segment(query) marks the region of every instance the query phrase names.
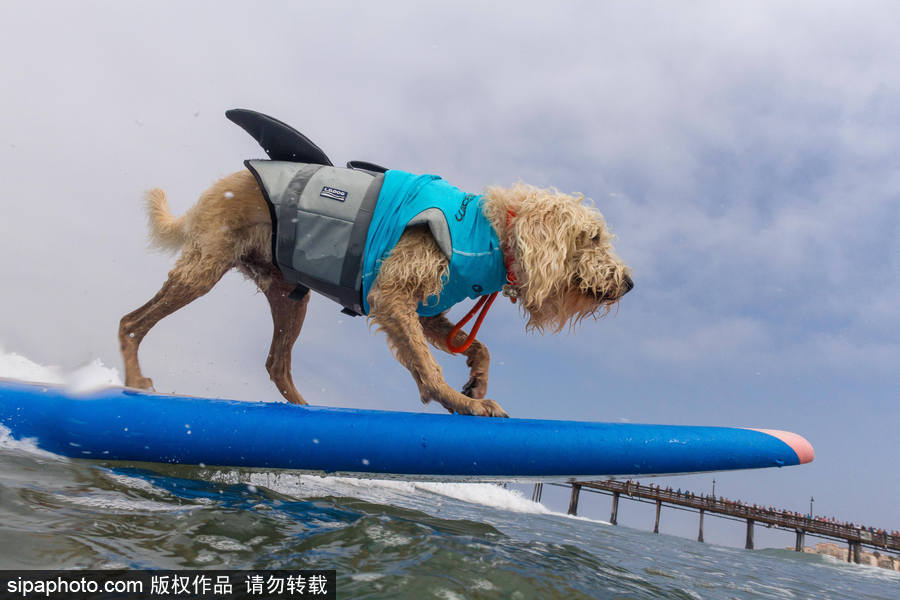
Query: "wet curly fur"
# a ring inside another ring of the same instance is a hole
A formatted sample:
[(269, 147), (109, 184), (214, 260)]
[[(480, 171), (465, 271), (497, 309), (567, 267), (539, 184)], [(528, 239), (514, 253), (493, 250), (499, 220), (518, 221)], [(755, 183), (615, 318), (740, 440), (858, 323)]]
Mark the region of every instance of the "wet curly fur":
[[(271, 378), (288, 402), (305, 404), (291, 377), (291, 351), (304, 322), (310, 294), (298, 301), (287, 298), (294, 287), (284, 281), (271, 256), (272, 225), (268, 208), (253, 176), (245, 169), (217, 181), (181, 218), (171, 215), (163, 190), (150, 190), (145, 197), (152, 241), (158, 248), (182, 252), (163, 287), (149, 302), (120, 319), (119, 337), (128, 386), (152, 390), (152, 381), (142, 374), (138, 361), (138, 346), (146, 334), (159, 320), (207, 293), (228, 270), (235, 268), (254, 281), (269, 301), (275, 329), (266, 365)], [(628, 267), (614, 254), (612, 237), (601, 214), (578, 197), (519, 183), (510, 187), (488, 187), (481, 208), (504, 244), (504, 253), (513, 257), (511, 268), (517, 282), (519, 305), (528, 318), (527, 329), (557, 332), (586, 318), (605, 315), (633, 285)], [(368, 297), (370, 322), (386, 333), (393, 354), (412, 374), (423, 402), (437, 401), (450, 412), (475, 415), (507, 416), (499, 404), (486, 398), (490, 357), (486, 346), (476, 339), (464, 353), (471, 376), (460, 393), (448, 385), (427, 343), (447, 352), (446, 338), (454, 325), (443, 315), (422, 318), (415, 312), (419, 302), (440, 292), (442, 278), (448, 271), (448, 260), (426, 229), (414, 227), (407, 230), (383, 264)], [(461, 331), (453, 342), (459, 346), (466, 338)]]

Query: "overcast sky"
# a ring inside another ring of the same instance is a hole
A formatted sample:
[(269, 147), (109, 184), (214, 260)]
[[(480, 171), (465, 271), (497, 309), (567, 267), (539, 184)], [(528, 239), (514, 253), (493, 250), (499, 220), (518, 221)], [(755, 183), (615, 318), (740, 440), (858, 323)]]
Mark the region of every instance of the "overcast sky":
[[(250, 137), (223, 117), (226, 109), (243, 106), (270, 114), (306, 133), (338, 163), (362, 158), (409, 171), (436, 173), (469, 191), (520, 181), (586, 194), (606, 216), (637, 285), (615, 315), (554, 338), (526, 334), (515, 306), (498, 302), (481, 331), (493, 357), (489, 395), (518, 417), (763, 427), (796, 431), (811, 440), (818, 454), (812, 466), (722, 476), (727, 496), (805, 511), (813, 494), (818, 513), (900, 530), (898, 451), (900, 396), (900, 9), (896, 3), (491, 3), (302, 3), (16, 2), (0, 2), (0, 256), (5, 292), (0, 295), (0, 345), (42, 363), (74, 368), (97, 357), (120, 368), (116, 334), (119, 318), (152, 297), (175, 259), (148, 251), (141, 193), (152, 186), (165, 188), (174, 212), (186, 210), (209, 184), (262, 153)], [(265, 299), (234, 273), (209, 295), (161, 322), (142, 344), (142, 365), (159, 390), (273, 401), (281, 399), (263, 368), (272, 328)], [(336, 304), (316, 297), (295, 352), (293, 377), (312, 404), (441, 412), (419, 403), (414, 382), (362, 320), (341, 315)], [(452, 386), (465, 383), (464, 360), (440, 357)]]

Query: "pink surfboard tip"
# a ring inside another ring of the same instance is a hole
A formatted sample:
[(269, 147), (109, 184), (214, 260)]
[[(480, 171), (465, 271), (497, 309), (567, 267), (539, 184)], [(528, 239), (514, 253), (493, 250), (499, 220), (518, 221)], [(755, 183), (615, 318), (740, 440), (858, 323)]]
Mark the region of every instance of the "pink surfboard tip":
[(804, 464), (812, 462), (815, 456), (814, 449), (810, 442), (803, 437), (795, 433), (786, 431), (765, 429), (753, 429), (756, 431), (762, 432), (777, 438), (789, 446), (794, 450), (798, 457), (800, 464)]

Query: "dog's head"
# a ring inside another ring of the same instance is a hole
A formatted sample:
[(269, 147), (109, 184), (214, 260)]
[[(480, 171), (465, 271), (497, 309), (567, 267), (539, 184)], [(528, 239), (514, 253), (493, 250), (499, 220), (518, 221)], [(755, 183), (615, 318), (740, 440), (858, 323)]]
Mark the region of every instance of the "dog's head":
[(573, 325), (589, 316), (596, 317), (606, 315), (633, 286), (630, 269), (616, 256), (612, 243), (614, 236), (610, 233), (600, 212), (582, 202), (583, 198), (522, 184), (508, 188), (490, 188), (487, 192), (488, 201), (485, 210), (506, 245), (505, 252), (512, 252), (512, 271), (518, 281), (521, 306), (529, 315), (528, 328), (542, 330), (546, 327), (559, 332), (567, 323)]

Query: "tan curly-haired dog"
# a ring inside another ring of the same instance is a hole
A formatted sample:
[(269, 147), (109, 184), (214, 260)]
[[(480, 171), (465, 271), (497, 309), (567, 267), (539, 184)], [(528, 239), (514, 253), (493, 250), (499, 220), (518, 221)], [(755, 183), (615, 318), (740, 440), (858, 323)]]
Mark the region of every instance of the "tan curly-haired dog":
[[(160, 248), (183, 251), (160, 291), (146, 304), (122, 318), (119, 333), (127, 386), (152, 390), (152, 381), (141, 374), (137, 350), (142, 339), (159, 320), (207, 293), (228, 270), (236, 268), (255, 282), (269, 301), (275, 329), (265, 368), (288, 402), (305, 404), (291, 377), (291, 352), (304, 321), (310, 294), (297, 301), (288, 298), (294, 287), (286, 282), (272, 260), (272, 224), (269, 210), (253, 174), (245, 170), (226, 176), (211, 187), (189, 211), (177, 219), (170, 214), (164, 191), (155, 188), (146, 195), (152, 238)], [(510, 264), (510, 281), (515, 282), (519, 305), (528, 315), (527, 329), (557, 332), (586, 318), (605, 315), (633, 285), (628, 267), (614, 254), (611, 235), (601, 214), (576, 197), (519, 183), (509, 188), (491, 187), (485, 191), (482, 209), (499, 236)], [(422, 318), (416, 313), (419, 302), (439, 293), (450, 262), (426, 228), (409, 227), (382, 265), (368, 297), (370, 320), (385, 332), (395, 357), (412, 373), (424, 404), (435, 400), (452, 413), (507, 417), (500, 405), (486, 397), (490, 357), (485, 345), (476, 340), (464, 351), (471, 375), (461, 394), (446, 383), (440, 367), (428, 349), (427, 342), (448, 352), (446, 340), (454, 325), (443, 315)], [(453, 342), (459, 346), (467, 337), (461, 331)]]

